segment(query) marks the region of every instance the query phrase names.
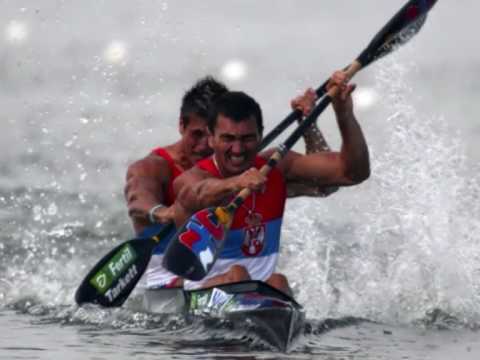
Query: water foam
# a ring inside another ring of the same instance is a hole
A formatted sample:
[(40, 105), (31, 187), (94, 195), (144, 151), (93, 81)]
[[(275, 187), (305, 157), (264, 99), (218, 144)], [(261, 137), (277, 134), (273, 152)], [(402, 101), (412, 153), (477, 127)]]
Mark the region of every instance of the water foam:
[(382, 104), (388, 112), (388, 117), (382, 126), (388, 127), (387, 136), (375, 139), (367, 133), (371, 151), (372, 177), (358, 188), (346, 189), (326, 200), (296, 200), (294, 214), (289, 209), (287, 216), (295, 221), (286, 220), (285, 253), (294, 257), (284, 263), (299, 291), (299, 298), (306, 304), (310, 316), (317, 317), (350, 315), (390, 322), (412, 323), (427, 316), (438, 309), (456, 318), (460, 324), (470, 325), (480, 323), (480, 313), (477, 305), (480, 298), (480, 282), (477, 278), (480, 267), (479, 229), (480, 225), (480, 183), (477, 174), (468, 162), (460, 134), (452, 130), (446, 120), (437, 114), (428, 114), (413, 104), (417, 97), (407, 76), (416, 70), (414, 66), (402, 63), (394, 58), (380, 63), (376, 71), (378, 93), (384, 94)]

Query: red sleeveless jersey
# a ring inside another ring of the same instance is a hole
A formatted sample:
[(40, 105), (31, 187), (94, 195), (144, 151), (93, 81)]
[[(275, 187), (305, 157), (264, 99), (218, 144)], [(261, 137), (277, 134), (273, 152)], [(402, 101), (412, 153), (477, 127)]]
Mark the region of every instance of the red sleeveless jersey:
[(169, 206), (173, 204), (175, 200), (175, 194), (173, 188), (173, 182), (178, 176), (182, 174), (183, 171), (177, 166), (171, 156), (164, 148), (159, 147), (154, 149), (151, 153), (161, 157), (167, 161), (170, 170), (172, 174), (166, 189), (165, 198), (165, 206)]
[[(264, 191), (257, 192), (249, 196), (235, 214), (233, 222), (230, 228), (231, 233), (237, 230), (245, 231), (252, 226), (252, 221), (257, 219), (249, 218), (249, 214), (257, 214), (258, 222), (262, 224), (268, 224), (282, 219), (286, 200), (286, 186), (283, 175), (278, 169), (274, 168), (268, 173), (267, 182)], [(214, 176), (220, 178), (222, 177), (212, 158), (208, 158), (198, 162), (196, 166), (210, 173)], [(279, 229), (267, 235), (265, 238), (274, 237), (270, 239), (275, 245), (277, 249), (278, 242)], [(258, 170), (268, 161), (258, 156), (254, 159), (254, 165)], [(225, 249), (229, 248), (228, 241)]]

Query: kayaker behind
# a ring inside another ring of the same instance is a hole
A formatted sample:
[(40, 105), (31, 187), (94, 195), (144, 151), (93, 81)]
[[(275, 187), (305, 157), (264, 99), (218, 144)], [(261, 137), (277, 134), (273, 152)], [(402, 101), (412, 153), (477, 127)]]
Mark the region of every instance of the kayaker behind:
[(260, 107), (254, 99), (242, 92), (229, 92), (222, 95), (216, 100), (214, 110), (209, 119), (209, 144), (213, 150), (212, 156), (198, 162), (195, 166), (178, 177), (173, 185), (177, 198), (174, 206), (176, 223), (179, 227), (195, 212), (208, 207), (226, 205), (242, 188), (250, 188), (253, 192), (235, 214), (232, 225), (226, 237), (225, 246), (207, 277), (197, 282), (185, 280), (185, 289), (198, 288), (251, 279), (264, 281), (285, 292), (290, 293), (287, 277), (275, 272), (279, 250), (281, 227), (287, 193), (286, 182), (311, 183), (318, 187), (333, 186), (348, 186), (358, 184), (368, 178), (370, 173), (368, 148), (361, 129), (353, 113), (353, 104), (351, 96), (354, 86), (346, 84), (346, 75), (338, 70), (330, 79), (328, 87), (337, 86), (341, 89), (332, 101), (342, 139), (341, 151), (337, 152), (330, 151), (304, 155), (291, 151), (283, 159), (266, 177), (258, 171), (272, 152), (271, 150), (257, 156), (256, 150), (262, 138), (263, 121)]
[[(147, 236), (151, 233), (157, 233), (162, 226), (173, 218), (171, 206), (175, 199), (172, 182), (183, 172), (189, 169), (198, 161), (210, 155), (212, 151), (207, 140), (208, 135), (207, 118), (215, 99), (229, 90), (224, 85), (212, 77), (208, 76), (201, 79), (184, 94), (181, 106), (179, 124), (180, 139), (175, 143), (154, 149), (146, 157), (131, 164), (128, 168), (126, 179), (125, 194), (128, 206), (128, 210), (137, 236)], [(168, 242), (168, 238), (173, 235), (173, 231), (156, 248), (146, 272), (145, 278), (147, 287), (175, 287), (182, 286), (182, 279), (164, 269), (161, 265), (164, 251)], [(308, 129), (304, 136), (307, 152), (315, 152), (329, 150), (328, 146), (317, 126), (315, 125)], [(288, 187), (290, 196), (307, 195), (326, 196), (337, 188), (320, 188), (308, 184), (291, 182)], [(312, 109), (315, 101), (315, 92), (310, 88), (302, 95), (292, 100), (292, 108), (298, 108), (306, 114)]]

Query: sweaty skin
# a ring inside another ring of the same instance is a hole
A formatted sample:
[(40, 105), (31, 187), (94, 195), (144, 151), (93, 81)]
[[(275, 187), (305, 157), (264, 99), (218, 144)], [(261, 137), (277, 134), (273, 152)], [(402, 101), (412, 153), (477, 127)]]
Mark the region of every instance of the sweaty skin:
[[(126, 179), (125, 194), (128, 206), (129, 214), (131, 218), (135, 229), (138, 233), (151, 223), (148, 217), (148, 213), (151, 208), (158, 204), (165, 204), (165, 190), (172, 177), (172, 174), (167, 162), (164, 158), (154, 154), (149, 154), (144, 158), (135, 162), (128, 167)], [(170, 155), (173, 159), (176, 166), (182, 171), (190, 168), (199, 160), (211, 154), (211, 149), (208, 145), (208, 139), (207, 120), (196, 115), (191, 115), (187, 126), (181, 120), (179, 130), (182, 137), (179, 141), (164, 148)], [(171, 221), (173, 214), (173, 208), (165, 207), (155, 211), (154, 215), (158, 223), (165, 223)]]
[[(175, 220), (178, 225), (183, 224), (193, 213), (206, 207), (223, 205), (242, 188), (247, 188), (257, 192), (266, 184), (266, 177), (257, 169), (252, 167), (256, 149), (261, 140), (261, 136), (254, 118), (247, 118), (237, 122), (219, 113), (214, 131), (209, 138), (209, 143), (214, 152), (215, 163), (223, 178), (215, 178), (209, 173), (195, 167), (181, 175), (173, 185), (178, 198), (175, 204)], [(337, 86), (340, 90), (332, 101), (342, 140), (340, 152), (326, 151), (304, 155), (291, 151), (279, 162), (278, 167), (287, 181), (311, 183), (318, 187), (333, 186), (349, 186), (361, 183), (369, 177), (370, 173), (368, 148), (362, 131), (353, 113), (353, 105), (351, 94), (355, 87), (346, 83), (347, 78), (343, 72), (339, 71), (332, 75), (327, 88)], [(205, 286), (215, 285), (227, 282), (233, 278), (248, 279), (248, 271), (236, 265), (223, 274), (209, 279)], [(267, 282), (283, 291), (289, 292), (288, 282), (283, 274), (274, 273)], [(268, 151), (261, 155), (267, 157), (273, 151)]]
[[(136, 161), (128, 167), (124, 192), (127, 201), (128, 211), (136, 233), (140, 233), (147, 226), (151, 225), (148, 212), (157, 204), (165, 204), (165, 190), (172, 178), (171, 171), (166, 160), (156, 154), (149, 154), (144, 158)], [(200, 116), (192, 114), (187, 125), (180, 119), (179, 128), (181, 139), (175, 143), (163, 147), (172, 157), (177, 167), (182, 171), (190, 169), (197, 161), (210, 155), (212, 150), (207, 141), (208, 137), (207, 120)], [(303, 181), (293, 182), (288, 182), (288, 189), (291, 196), (324, 196), (333, 192), (327, 188), (320, 188), (314, 184), (309, 184)], [(306, 143), (307, 153), (325, 151), (325, 140), (316, 126), (310, 128), (305, 134), (304, 138)], [(316, 99), (315, 91), (308, 89), (305, 93), (292, 100), (292, 108), (299, 109), (306, 115), (310, 112)], [(162, 207), (153, 212), (157, 223), (167, 223), (175, 219), (175, 207)]]

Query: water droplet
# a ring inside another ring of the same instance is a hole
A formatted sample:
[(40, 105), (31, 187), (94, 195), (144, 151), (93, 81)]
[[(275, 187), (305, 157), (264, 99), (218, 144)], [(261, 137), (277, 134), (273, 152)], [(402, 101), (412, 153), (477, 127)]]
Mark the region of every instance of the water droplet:
[(237, 81), (241, 80), (245, 78), (247, 74), (247, 65), (243, 61), (239, 60), (231, 60), (226, 62), (221, 69), (221, 76), (225, 79), (231, 81)]
[(58, 209), (55, 203), (51, 203), (48, 208), (47, 211), (48, 215), (52, 216), (57, 214)]
[(105, 60), (112, 64), (119, 63), (124, 60), (127, 54), (127, 47), (124, 42), (118, 41), (112, 41), (108, 46), (105, 51), (104, 56)]
[(36, 205), (33, 207), (34, 221), (41, 221), (42, 217), (42, 207), (38, 205)]
[(26, 40), (26, 39), (28, 35), (28, 31), (27, 27), (24, 23), (16, 21), (11, 21), (8, 25), (6, 31), (6, 37), (8, 42), (17, 44), (21, 43)]

